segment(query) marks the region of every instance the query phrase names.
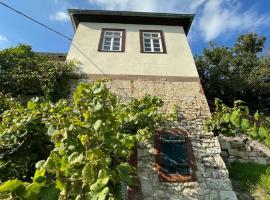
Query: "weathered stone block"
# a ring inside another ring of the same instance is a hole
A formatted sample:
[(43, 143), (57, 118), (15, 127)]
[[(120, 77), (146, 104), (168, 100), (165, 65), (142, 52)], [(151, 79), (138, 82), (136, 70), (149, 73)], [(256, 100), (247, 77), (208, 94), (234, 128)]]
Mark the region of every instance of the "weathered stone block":
[(231, 190), (232, 186), (231, 187), (231, 183), (229, 179), (220, 179), (206, 178), (206, 183), (209, 188), (209, 189), (220, 190)]
[(237, 200), (237, 196), (236, 196), (235, 192), (231, 191), (222, 191), (218, 194), (220, 194), (220, 200)]

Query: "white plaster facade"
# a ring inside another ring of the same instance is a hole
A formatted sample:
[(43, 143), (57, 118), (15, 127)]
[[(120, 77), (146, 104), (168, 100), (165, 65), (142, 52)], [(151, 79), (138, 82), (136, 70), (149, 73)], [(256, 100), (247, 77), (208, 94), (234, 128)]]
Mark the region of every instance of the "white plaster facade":
[[(79, 25), (75, 33), (72, 43), (76, 45), (88, 57), (95, 62), (102, 71), (107, 74), (126, 75), (145, 75), (168, 76), (199, 77), (183, 27), (179, 26), (150, 25), (134, 24), (99, 23), (82, 22)], [(99, 52), (98, 47), (102, 28), (109, 28), (126, 29), (126, 39), (125, 52)], [(139, 30), (163, 30), (165, 42), (166, 45), (167, 53), (140, 53), (140, 41)], [(67, 55), (67, 59), (75, 59), (80, 62), (82, 72), (86, 74), (102, 74), (99, 70), (90, 63), (88, 59), (84, 56), (75, 48), (72, 45)]]

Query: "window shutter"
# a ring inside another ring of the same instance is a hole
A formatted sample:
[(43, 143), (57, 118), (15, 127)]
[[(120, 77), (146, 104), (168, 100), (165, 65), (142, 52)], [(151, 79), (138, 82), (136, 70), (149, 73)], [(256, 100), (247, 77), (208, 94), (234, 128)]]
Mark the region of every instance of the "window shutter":
[(156, 158), (157, 164), (157, 168), (160, 180), (163, 181), (193, 181), (196, 179), (195, 174), (195, 170), (196, 168), (190, 140), (187, 135), (187, 133), (179, 129), (165, 129), (163, 130), (157, 130), (155, 137), (155, 146), (158, 153)]

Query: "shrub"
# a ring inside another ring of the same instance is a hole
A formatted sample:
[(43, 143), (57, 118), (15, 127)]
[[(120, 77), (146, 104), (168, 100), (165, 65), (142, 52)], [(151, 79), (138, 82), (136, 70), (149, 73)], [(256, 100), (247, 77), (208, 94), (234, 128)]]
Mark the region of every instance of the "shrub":
[(13, 97), (30, 95), (31, 96), (43, 96), (48, 99), (54, 101), (64, 97), (68, 94), (68, 74), (72, 72), (76, 69), (74, 63), (75, 62), (68, 62), (56, 60), (49, 56), (43, 55), (38, 54), (32, 51), (31, 47), (26, 45), (20, 45), (14, 48), (10, 48), (0, 51), (0, 92), (11, 95)]

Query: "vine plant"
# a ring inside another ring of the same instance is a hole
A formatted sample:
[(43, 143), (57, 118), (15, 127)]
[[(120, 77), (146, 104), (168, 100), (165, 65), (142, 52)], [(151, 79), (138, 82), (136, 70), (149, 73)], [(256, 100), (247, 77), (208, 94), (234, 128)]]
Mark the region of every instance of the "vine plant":
[[(18, 199), (48, 199), (52, 200), (57, 199), (88, 199), (90, 200), (121, 199), (121, 183), (132, 184), (130, 176), (133, 169), (128, 162), (132, 149), (137, 142), (145, 140), (149, 138), (151, 134), (166, 118), (159, 110), (163, 103), (158, 97), (146, 96), (140, 99), (133, 99), (128, 103), (120, 103), (116, 96), (110, 93), (103, 82), (96, 82), (94, 83), (81, 83), (76, 90), (71, 104), (64, 100), (60, 100), (54, 104), (46, 101), (29, 101), (26, 108), (22, 111), (18, 110), (15, 112), (24, 120), (13, 120), (8, 127), (4, 127), (1, 134), (1, 138), (5, 137), (7, 141), (13, 141), (14, 133), (23, 125), (27, 124), (27, 117), (38, 117), (39, 123), (46, 128), (47, 133), (54, 145), (54, 149), (50, 153), (49, 157), (36, 163), (36, 170), (31, 181), (26, 182), (16, 179), (9, 180), (1, 184), (0, 189), (0, 193), (3, 197), (10, 197)], [(12, 111), (5, 111), (5, 115)]]
[(212, 118), (207, 121), (206, 125), (206, 129), (213, 132), (217, 134), (223, 134), (229, 136), (233, 136), (241, 134), (246, 134), (253, 139), (258, 140), (263, 143), (270, 147), (270, 117), (268, 117), (258, 111), (252, 116), (249, 112), (249, 108), (245, 105), (243, 101), (238, 100), (234, 102), (234, 106), (231, 108), (226, 106), (222, 104), (220, 100), (216, 99), (215, 101), (216, 107), (216, 111), (212, 114)]

